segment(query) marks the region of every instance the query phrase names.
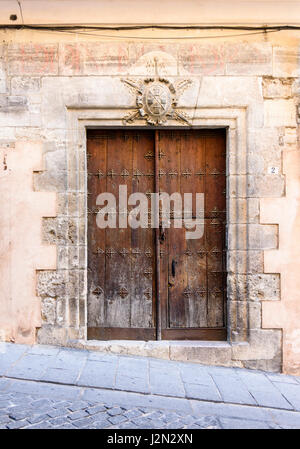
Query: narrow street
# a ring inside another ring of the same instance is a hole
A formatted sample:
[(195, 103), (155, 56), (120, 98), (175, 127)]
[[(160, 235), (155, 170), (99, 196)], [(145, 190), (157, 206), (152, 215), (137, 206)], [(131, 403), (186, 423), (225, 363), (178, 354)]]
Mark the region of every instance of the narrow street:
[(0, 343), (0, 429), (29, 428), (43, 429), (52, 428), (166, 429), (247, 428), (300, 428), (300, 378), (296, 377), (243, 369), (218, 367), (131, 356), (125, 356), (39, 345), (31, 346)]

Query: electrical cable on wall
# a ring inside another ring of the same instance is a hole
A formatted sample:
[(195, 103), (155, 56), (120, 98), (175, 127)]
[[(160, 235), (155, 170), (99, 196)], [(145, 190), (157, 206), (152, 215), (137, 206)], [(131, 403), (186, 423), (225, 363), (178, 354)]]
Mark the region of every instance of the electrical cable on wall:
[[(171, 40), (202, 39), (210, 38), (208, 39), (224, 38), (248, 36), (288, 30), (300, 30), (300, 26), (285, 25), (283, 26), (225, 26), (221, 25), (209, 26), (191, 26), (157, 25), (119, 26), (79, 26), (75, 25), (69, 26), (52, 26), (26, 25), (0, 25), (0, 29), (32, 30), (41, 31), (50, 31), (69, 34), (75, 34), (105, 38), (132, 39), (155, 40)], [(200, 36), (161, 36), (157, 37), (153, 36), (132, 36), (99, 34), (86, 32), (85, 30), (89, 31), (121, 31), (148, 30), (152, 30), (180, 30), (184, 31), (191, 30), (196, 30), (200, 31), (207, 30), (223, 30), (252, 31), (248, 33), (227, 34)]]

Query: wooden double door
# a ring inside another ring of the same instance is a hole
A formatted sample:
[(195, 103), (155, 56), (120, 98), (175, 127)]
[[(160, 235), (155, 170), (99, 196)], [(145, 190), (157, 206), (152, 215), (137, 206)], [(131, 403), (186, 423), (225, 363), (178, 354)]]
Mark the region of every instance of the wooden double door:
[[(88, 192), (88, 338), (104, 340), (117, 339), (152, 340), (158, 339), (181, 340), (226, 340), (226, 257), (225, 238), (226, 216), (226, 179), (225, 134), (224, 130), (166, 130), (108, 129), (88, 131), (87, 148)], [(199, 238), (188, 239), (186, 233), (192, 231), (186, 226), (174, 227), (176, 215), (172, 201), (169, 224), (162, 220), (162, 211), (156, 210), (157, 220), (154, 229), (151, 214), (151, 194), (156, 192), (179, 193), (184, 197), (185, 192), (192, 194), (193, 200), (191, 219), (198, 218), (195, 202), (196, 193), (204, 193), (203, 235)], [(128, 198), (132, 193), (144, 193), (149, 201), (148, 226), (134, 228), (124, 224), (134, 206), (119, 204), (120, 186), (126, 186)], [(109, 210), (115, 214), (116, 227), (97, 227), (97, 215), (102, 206), (97, 205), (97, 196), (105, 192), (113, 194), (117, 204)]]

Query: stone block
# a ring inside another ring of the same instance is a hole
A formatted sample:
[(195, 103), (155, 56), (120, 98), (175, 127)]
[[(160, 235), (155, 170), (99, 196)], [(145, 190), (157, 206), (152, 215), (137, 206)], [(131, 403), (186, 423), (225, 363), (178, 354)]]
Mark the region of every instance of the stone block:
[[(253, 153), (254, 152), (249, 152), (247, 157), (248, 165), (248, 173), (255, 175), (262, 175), (261, 177), (267, 176), (265, 175), (271, 172), (269, 171), (274, 167), (277, 169), (279, 174), (281, 173), (281, 166), (282, 164), (281, 159), (282, 157), (281, 152), (281, 148), (278, 144), (278, 148), (274, 151), (270, 150), (261, 151)], [(256, 184), (261, 190), (260, 179), (255, 177)]]
[(47, 270), (38, 272), (37, 283), (37, 294), (42, 297), (49, 297), (54, 298), (62, 296), (66, 293), (66, 280), (65, 273), (56, 271), (45, 271)]
[(227, 251), (227, 271), (230, 273), (241, 273), (239, 274), (248, 273), (259, 273), (263, 272), (263, 251), (247, 250), (243, 250), (231, 250)]
[(279, 78), (267, 77), (263, 77), (263, 94), (264, 98), (268, 99), (277, 98), (283, 98), (287, 99), (292, 97), (292, 78)]
[(56, 171), (54, 170), (50, 171), (46, 170), (42, 172), (36, 172), (33, 177), (34, 179), (34, 189), (37, 190), (48, 191), (65, 192), (67, 188), (67, 171), (60, 170)]
[(265, 274), (261, 273), (257, 274), (238, 274), (228, 273), (228, 295), (229, 299), (241, 301), (243, 300), (248, 301), (275, 301), (280, 299), (280, 274)]
[(278, 151), (279, 141), (279, 131), (277, 127), (273, 127), (269, 128), (265, 127), (262, 129), (254, 129), (250, 128), (248, 131), (248, 150), (250, 153), (265, 152), (269, 151), (273, 152)]
[(5, 95), (0, 97), (0, 109), (1, 113), (7, 113), (7, 114), (12, 112), (14, 113), (18, 112), (27, 111), (28, 110), (27, 103), (27, 98), (24, 96), (10, 96)]
[(257, 250), (272, 249), (277, 248), (277, 225), (261, 225), (251, 224), (247, 225), (243, 224), (228, 224), (228, 246), (229, 250)]
[(296, 116), (296, 107), (295, 103), (293, 99), (268, 99), (264, 101), (264, 125), (267, 127), (283, 127), (281, 126), (290, 127), (297, 127)]
[(237, 106), (244, 107), (248, 105), (255, 105), (255, 112), (258, 116), (260, 112), (260, 106), (263, 102), (261, 83), (261, 79), (257, 77), (229, 76), (204, 76), (202, 80), (201, 88), (199, 96), (199, 106), (225, 106), (230, 107)]
[(297, 150), (298, 148), (297, 128), (292, 128), (286, 127), (281, 129), (282, 145), (283, 145), (285, 149), (292, 150)]
[(232, 356), (233, 360), (239, 360), (243, 361), (248, 360), (258, 360), (260, 359), (271, 360), (275, 358), (281, 349), (281, 330), (273, 330), (266, 329), (262, 330), (252, 330), (250, 333), (249, 343), (245, 344), (232, 344)]
[(293, 47), (283, 46), (274, 46), (273, 51), (273, 77), (299, 77), (299, 53), (298, 46)]
[(41, 306), (42, 320), (48, 324), (51, 325), (55, 324), (55, 307), (56, 309), (55, 299), (51, 297), (44, 297), (41, 302)]
[(178, 54), (179, 72), (182, 76), (187, 72), (193, 75), (204, 75), (208, 76), (213, 75), (225, 75), (224, 47), (220, 45), (192, 43), (190, 44), (181, 44), (178, 48)]
[(7, 80), (6, 73), (5, 69), (4, 62), (0, 60), (0, 94), (4, 94), (7, 93)]
[[(57, 297), (56, 300), (56, 314), (55, 321), (58, 326), (63, 326), (67, 327), (68, 323), (67, 318), (67, 304), (66, 297), (64, 296), (62, 297)], [(62, 290), (63, 289), (65, 287), (61, 286)]]
[(31, 140), (35, 141), (40, 139), (41, 137), (41, 129), (38, 127), (17, 127), (15, 130), (15, 136), (17, 139), (26, 140)]
[(279, 174), (260, 174), (256, 175), (248, 175), (247, 192), (248, 197), (273, 197), (277, 198), (284, 195), (285, 187), (285, 179), (283, 175)]
[(255, 76), (264, 75), (272, 75), (272, 45), (268, 43), (235, 43), (233, 44), (226, 44), (225, 49), (226, 75), (251, 75)]
[(282, 369), (282, 359), (280, 350), (276, 353), (278, 354), (272, 358), (274, 359), (263, 359), (247, 360), (249, 361), (244, 360), (242, 363), (244, 368), (254, 370), (259, 370), (268, 372), (272, 372), (276, 373), (281, 371)]
[(209, 348), (204, 346), (198, 345), (188, 345), (174, 344), (170, 345), (170, 359), (172, 360), (192, 362), (203, 363), (201, 364), (209, 365), (232, 366), (231, 357), (231, 346), (226, 343), (222, 344), (211, 344)]
[(19, 76), (15, 76), (11, 78), (11, 94), (14, 95), (22, 95), (26, 94), (39, 92), (41, 83), (40, 82), (40, 77)]
[(230, 197), (228, 201), (228, 213), (229, 223), (258, 223), (259, 219), (259, 199), (255, 198), (234, 198)]
[(52, 172), (56, 173), (60, 171), (66, 171), (67, 169), (67, 157), (65, 149), (64, 148), (62, 149), (58, 149), (55, 151), (48, 151), (46, 152), (44, 157), (45, 161), (45, 166), (46, 170), (52, 174)]
[(255, 174), (243, 175), (233, 175), (228, 178), (227, 189), (227, 196), (235, 198), (250, 198), (273, 197), (277, 198), (283, 196), (285, 187), (285, 179), (283, 175), (279, 174), (269, 174), (265, 173), (254, 175)]
[(43, 324), (43, 326), (37, 330), (37, 343), (42, 344), (46, 344), (57, 345), (62, 346), (67, 344), (67, 330), (66, 328), (55, 325), (49, 325)]
[(79, 42), (74, 44), (70, 43), (60, 45), (59, 72), (62, 75), (97, 75), (110, 74), (108, 75), (123, 74), (128, 70), (129, 62), (129, 46), (127, 43), (117, 42)]
[(13, 44), (8, 44), (7, 57), (8, 71), (9, 75), (26, 76), (33, 76), (58, 75), (58, 44), (42, 43), (44, 44), (36, 43), (17, 43)]

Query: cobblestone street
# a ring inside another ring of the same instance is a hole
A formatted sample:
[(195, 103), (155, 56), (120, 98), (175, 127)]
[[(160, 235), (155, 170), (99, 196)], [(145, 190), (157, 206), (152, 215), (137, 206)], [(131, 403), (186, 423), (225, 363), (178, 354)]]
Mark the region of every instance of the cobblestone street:
[(300, 428), (300, 379), (295, 377), (242, 369), (205, 366), (191, 363), (183, 363), (138, 357), (104, 354), (90, 351), (51, 347), (0, 344), (0, 428), (5, 429), (30, 428), (72, 428), (149, 429), (237, 428)]
[(172, 410), (160, 410), (142, 407), (128, 407), (102, 403), (80, 400), (51, 400), (47, 398), (40, 398), (38, 396), (20, 393), (2, 393), (0, 396), (0, 428), (17, 429), (21, 428), (38, 429), (58, 428), (69, 429), (85, 428), (98, 429), (106, 428), (129, 429), (147, 428), (154, 429), (201, 428), (221, 428), (220, 422), (216, 417), (210, 416), (199, 417)]

